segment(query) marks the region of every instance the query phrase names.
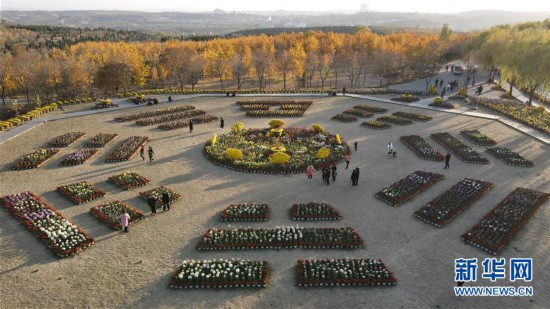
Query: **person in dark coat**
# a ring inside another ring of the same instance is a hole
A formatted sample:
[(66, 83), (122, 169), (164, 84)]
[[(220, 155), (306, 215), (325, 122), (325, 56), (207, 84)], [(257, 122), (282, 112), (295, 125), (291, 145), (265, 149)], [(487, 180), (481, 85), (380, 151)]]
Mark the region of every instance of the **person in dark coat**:
[(143, 162), (145, 160), (144, 153), (145, 150), (144, 145), (141, 145), (140, 148), (140, 155), (142, 159)]
[(151, 163), (154, 159), (153, 157), (154, 153), (154, 152), (151, 146), (149, 146), (148, 151), (148, 153), (150, 161)]
[(445, 157), (445, 165), (444, 169), (450, 168), (449, 164), (451, 156), (449, 152), (447, 152), (447, 155)]
[(323, 182), (325, 182), (328, 186), (330, 183), (330, 171), (328, 167), (324, 167), (322, 171)]
[(354, 186), (357, 186), (358, 184), (359, 174), (360, 176), (359, 168), (356, 168), (355, 171), (355, 182)]
[(335, 182), (336, 180), (337, 172), (337, 168), (336, 164), (333, 164), (331, 167), (331, 171), (332, 181)]
[(444, 88), (441, 93), (440, 97), (442, 98), (440, 99), (443, 99), (446, 93), (446, 88)]
[(148, 200), (148, 205), (149, 205), (153, 216), (156, 215), (156, 199), (153, 197), (149, 197)]
[(357, 151), (358, 147), (358, 143), (356, 140), (353, 144), (354, 146), (354, 150)]
[(356, 171), (356, 169), (353, 169), (351, 176), (351, 180), (352, 186), (355, 186), (356, 180), (357, 182), (357, 176), (358, 178)]
[(169, 212), (170, 208), (170, 197), (168, 193), (166, 192), (165, 191), (162, 195), (163, 208), (163, 212), (168, 210)]
[(220, 119), (220, 128), (223, 129), (224, 129), (224, 120), (222, 116)]
[(191, 134), (193, 130), (193, 121), (191, 120), (189, 120), (189, 128)]
[(443, 85), (444, 80), (443, 79), (441, 80), (440, 81), (439, 87), (442, 87)]

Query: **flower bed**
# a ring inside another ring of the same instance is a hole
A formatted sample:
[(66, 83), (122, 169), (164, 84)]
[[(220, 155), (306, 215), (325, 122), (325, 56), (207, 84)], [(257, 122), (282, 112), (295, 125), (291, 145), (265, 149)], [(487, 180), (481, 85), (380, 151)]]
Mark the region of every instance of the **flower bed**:
[(29, 169), (36, 168), (40, 166), (46, 162), (59, 152), (59, 149), (39, 149), (34, 152), (24, 156), (19, 159), (12, 167), (13, 170)]
[(248, 117), (255, 118), (264, 118), (283, 117), (287, 118), (298, 117), (302, 117), (305, 112), (305, 110), (256, 110), (252, 111), (248, 111), (244, 114)]
[(401, 136), (400, 140), (406, 145), (420, 158), (425, 160), (438, 161), (442, 161), (446, 158), (440, 152), (429, 144), (421, 137), (417, 135), (410, 135), (408, 136)]
[[(241, 110), (246, 112), (246, 116), (259, 118), (266, 117), (302, 117), (308, 108), (312, 105), (313, 101), (294, 101), (290, 100), (284, 101), (276, 101), (267, 100), (265, 101), (237, 101), (236, 104), (240, 106)], [(279, 110), (270, 110), (270, 107), (279, 106)]]
[(340, 220), (341, 216), (337, 210), (333, 208), (333, 206), (328, 203), (324, 202), (311, 202), (306, 204), (293, 204), (290, 211), (290, 215), (293, 220), (300, 221), (309, 221), (332, 220)]
[(109, 181), (127, 190), (133, 189), (139, 187), (147, 185), (150, 181), (150, 180), (134, 172), (125, 172), (125, 173), (109, 177)]
[(524, 188), (517, 188), (512, 192), (494, 208), (489, 212), (475, 225), (468, 231), (462, 235), (462, 239), (466, 242), (474, 245), (493, 254), (497, 254), (503, 247), (509, 243), (511, 239), (534, 214), (540, 205), (544, 203), (548, 198), (550, 194)]
[(210, 228), (202, 238), (197, 246), (197, 250), (234, 250), (300, 248), (310, 249), (321, 248), (329, 248), (350, 249), (363, 247), (363, 241), (354, 229), (348, 227), (336, 228), (313, 228), (291, 227), (279, 227), (272, 229), (218, 229)]
[[(180, 122), (175, 122), (159, 125), (159, 128), (165, 130), (172, 130), (181, 128), (185, 128), (189, 126), (189, 121), (178, 121)], [(218, 120), (218, 117), (212, 115), (206, 114), (205, 115), (197, 117), (196, 117), (189, 119), (192, 120), (194, 125), (212, 122)]]
[(65, 134), (64, 134), (53, 139), (48, 142), (48, 146), (53, 147), (66, 147), (72, 144), (87, 134), (83, 132), (70, 132)]
[(483, 146), (493, 146), (497, 144), (497, 142), (485, 135), (481, 133), (477, 130), (466, 130), (464, 131), (460, 131), (461, 134), (478, 145)]
[(61, 257), (71, 256), (92, 245), (95, 241), (90, 236), (78, 227), (66, 219), (51, 206), (35, 195), (30, 192), (21, 192), (23, 193), (3, 196), (0, 200), (0, 204), (23, 224), (28, 229), (47, 245), (50, 250)]
[(401, 126), (413, 124), (413, 121), (406, 119), (405, 119), (391, 115), (385, 115), (383, 116), (376, 119), (376, 120), (394, 125), (398, 125)]
[(381, 130), (383, 129), (387, 129), (392, 127), (391, 125), (383, 122), (377, 121), (371, 120), (373, 121), (366, 121), (361, 124), (361, 126), (373, 129)]
[(105, 146), (115, 139), (118, 135), (119, 134), (99, 133), (86, 142), (84, 146), (87, 147), (99, 148)]
[(268, 265), (267, 261), (235, 260), (236, 259), (228, 260), (221, 259), (217, 260), (185, 260), (170, 280), (169, 286), (172, 288), (221, 288), (244, 287), (258, 287), (256, 288), (266, 287), (269, 274)]
[(78, 150), (71, 154), (67, 155), (64, 159), (60, 164), (61, 165), (66, 166), (79, 165), (84, 163), (88, 161), (95, 155), (98, 153), (98, 149), (87, 149), (83, 150)]
[(420, 114), (411, 113), (403, 112), (396, 112), (391, 115), (393, 115), (402, 118), (416, 121), (425, 122), (429, 121), (433, 119), (432, 117)]
[(352, 108), (358, 110), (367, 111), (373, 113), (386, 113), (388, 110), (384, 108), (370, 106), (368, 105), (364, 105), (360, 104), (362, 105), (357, 105)]
[(422, 171), (417, 171), (402, 179), (376, 193), (375, 196), (385, 202), (392, 206), (398, 206), (414, 197), (418, 194), (444, 178), (444, 175)]
[(57, 187), (57, 190), (64, 195), (74, 202), (78, 204), (89, 202), (96, 199), (103, 197), (106, 193), (97, 187), (85, 181), (81, 182)]
[[(310, 128), (299, 128), (289, 127), (275, 133), (268, 128), (260, 129), (247, 129), (230, 132), (222, 135), (218, 135), (213, 145), (211, 139), (205, 144), (204, 152), (207, 158), (213, 162), (222, 166), (240, 171), (264, 173), (304, 173), (308, 165), (312, 164), (316, 169), (325, 163), (329, 164), (340, 162), (349, 149), (345, 142), (338, 144), (336, 136), (328, 133), (318, 133)], [(328, 159), (317, 157), (320, 149), (327, 149), (329, 153)], [(228, 155), (227, 149), (239, 154), (235, 157)], [(282, 161), (277, 160), (272, 156), (278, 151)]]
[(484, 164), (488, 164), (489, 162), (486, 158), (448, 133), (444, 132), (440, 133), (431, 134), (432, 138), (442, 145), (448, 149), (463, 161), (467, 163)]
[(510, 149), (499, 147), (492, 148), (487, 149), (488, 152), (504, 162), (509, 165), (519, 167), (533, 167), (533, 162), (524, 158), (524, 157), (517, 153), (510, 150)]
[(139, 195), (146, 200), (147, 200), (151, 197), (152, 197), (156, 199), (156, 206), (163, 205), (162, 198), (162, 193), (167, 192), (169, 196), (171, 204), (181, 198), (181, 195), (170, 189), (166, 187), (162, 186), (159, 187), (144, 192), (140, 192)]
[(453, 109), (456, 107), (453, 104), (447, 101), (436, 101), (438, 102), (433, 102), (429, 104), (429, 106), (442, 108), (449, 109)]
[(413, 214), (419, 219), (438, 227), (442, 227), (456, 217), (460, 213), (466, 209), (493, 187), (492, 183), (466, 178), (465, 179), (456, 184), (425, 205)]
[(396, 97), (391, 98), (391, 100), (396, 101), (398, 101), (406, 103), (410, 103), (415, 102), (420, 100), (420, 98), (419, 97), (408, 94), (403, 94), (402, 96)]
[(149, 138), (145, 136), (131, 136), (120, 145), (110, 154), (105, 158), (106, 162), (116, 162), (127, 161), (131, 159), (139, 149), (141, 145), (143, 145)]
[(228, 222), (237, 221), (267, 221), (269, 217), (269, 207), (267, 204), (247, 203), (242, 204), (233, 204), (228, 207), (221, 212), (220, 221), (230, 221)]
[(122, 122), (136, 121), (137, 120), (165, 115), (169, 114), (182, 112), (195, 109), (195, 107), (190, 105), (183, 105), (185, 106), (180, 106), (168, 108), (160, 109), (152, 111), (146, 112), (125, 116), (118, 117), (114, 118), (115, 121)]
[(355, 109), (350, 109), (346, 110), (342, 113), (345, 114), (363, 118), (368, 118), (373, 116), (373, 113), (366, 111)]
[(95, 106), (91, 108), (94, 110), (109, 108), (117, 107), (120, 106), (114, 103), (113, 103), (111, 99), (100, 99), (95, 105)]
[(537, 110), (537, 108), (533, 106), (529, 106), (512, 100), (498, 99), (493, 99), (476, 96), (467, 96), (471, 101), (493, 110), (508, 117), (547, 134), (550, 134), (550, 113)]
[(117, 200), (101, 205), (90, 208), (91, 213), (109, 225), (113, 228), (117, 229), (121, 229), (123, 228), (120, 223), (119, 216), (126, 212), (128, 213), (130, 217), (129, 224), (132, 224), (145, 218), (144, 214), (140, 211), (130, 206), (123, 202)]
[(381, 260), (359, 259), (347, 259), (298, 260), (297, 268), (297, 278), (298, 286), (306, 287), (327, 286), (354, 286), (395, 285), (397, 280)]
[(143, 126), (147, 126), (159, 124), (163, 123), (176, 121), (184, 119), (198, 116), (206, 114), (206, 112), (202, 110), (193, 109), (195, 110), (190, 110), (185, 112), (169, 114), (161, 117), (153, 118), (148, 118), (135, 121), (137, 125)]
[(240, 109), (243, 111), (250, 111), (265, 110), (269, 110), (271, 105), (267, 104), (248, 103), (244, 103), (240, 105)]
[(342, 114), (339, 114), (332, 117), (331, 120), (340, 121), (340, 122), (349, 123), (357, 121), (358, 119), (357, 117), (347, 114)]

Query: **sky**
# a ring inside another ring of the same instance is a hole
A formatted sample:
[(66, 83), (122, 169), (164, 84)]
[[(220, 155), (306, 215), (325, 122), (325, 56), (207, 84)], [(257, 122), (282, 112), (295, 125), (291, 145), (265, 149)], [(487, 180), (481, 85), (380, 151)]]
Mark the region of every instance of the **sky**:
[(183, 1), (173, 0), (60, 0), (0, 0), (0, 10), (120, 10), (159, 11), (210, 11), (217, 8), (228, 11), (272, 11), (281, 9), (289, 11), (330, 11), (334, 12), (349, 11), (358, 11), (363, 3), (371, 11), (385, 11), (447, 13), (464, 11), (496, 9), (510, 11), (543, 11), (550, 12), (550, 0), (446, 0), (442, 1), (432, 0), (321, 0), (314, 1), (310, 0), (277, 0), (273, 1), (257, 0), (202, 0), (198, 1), (190, 0)]

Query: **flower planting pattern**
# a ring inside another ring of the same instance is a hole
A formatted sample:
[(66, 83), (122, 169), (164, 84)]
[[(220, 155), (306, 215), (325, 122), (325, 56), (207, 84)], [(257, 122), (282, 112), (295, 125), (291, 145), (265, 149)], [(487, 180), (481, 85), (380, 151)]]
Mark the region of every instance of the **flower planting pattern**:
[(398, 125), (401, 126), (413, 124), (413, 121), (406, 119), (398, 117), (391, 115), (385, 115), (383, 116), (376, 119), (376, 120), (394, 125)]
[(402, 118), (416, 121), (425, 122), (429, 121), (433, 119), (432, 117), (420, 114), (411, 113), (405, 112), (396, 112), (391, 115)]
[(267, 221), (269, 217), (269, 207), (267, 204), (249, 203), (245, 203), (243, 204), (233, 204), (228, 207), (221, 212), (220, 221), (226, 221), (230, 222), (237, 221)]
[(512, 192), (493, 209), (482, 218), (479, 223), (475, 224), (472, 228), (462, 235), (463, 240), (491, 253), (496, 254), (505, 246), (510, 242), (512, 238), (521, 228), (534, 214), (540, 205), (544, 203), (548, 198), (550, 194), (525, 188), (517, 188)]
[(119, 216), (126, 212), (129, 214), (130, 218), (128, 222), (130, 224), (134, 223), (145, 218), (144, 214), (140, 211), (130, 206), (123, 202), (119, 201), (113, 201), (106, 204), (101, 205), (90, 208), (91, 213), (93, 214), (102, 221), (103, 221), (113, 228), (117, 229), (121, 229), (123, 228), (119, 220)]
[(499, 147), (492, 148), (487, 149), (488, 152), (504, 162), (509, 165), (519, 167), (533, 167), (533, 162), (524, 158), (524, 157), (517, 153), (510, 150), (510, 149)]
[(391, 128), (392, 126), (393, 125), (382, 122), (373, 120), (371, 121), (366, 121), (361, 124), (361, 126), (373, 129), (379, 130)]
[(136, 154), (142, 144), (143, 145), (149, 138), (145, 136), (131, 136), (120, 145), (110, 154), (105, 158), (106, 162), (115, 162), (128, 161)]
[[(302, 117), (306, 111), (313, 103), (313, 101), (295, 101), (289, 100), (287, 101), (237, 101), (236, 104), (240, 107), (243, 112), (244, 110), (247, 117)], [(278, 106), (280, 108), (276, 110), (272, 110), (269, 108)]]
[(74, 202), (78, 204), (84, 203), (103, 197), (106, 193), (102, 190), (95, 186), (85, 181), (58, 187), (57, 186), (57, 190), (68, 198)]
[(444, 175), (423, 171), (417, 171), (402, 179), (376, 193), (375, 196), (385, 202), (392, 206), (397, 206), (411, 199), (418, 194), (444, 178)]
[[(172, 130), (181, 128), (185, 128), (189, 126), (189, 120), (185, 121), (173, 122), (170, 123), (164, 124), (159, 125), (159, 128), (165, 130)], [(207, 114), (200, 116), (191, 118), (190, 120), (192, 121), (194, 125), (199, 124), (207, 123), (218, 120), (218, 117), (212, 115)]]
[(109, 181), (127, 190), (133, 189), (139, 187), (147, 185), (150, 181), (149, 179), (134, 172), (126, 172), (121, 174), (109, 177)]
[(24, 156), (19, 159), (12, 167), (13, 170), (29, 169), (36, 168), (40, 166), (46, 162), (58, 153), (60, 149), (39, 149), (30, 154)]
[(406, 145), (420, 158), (425, 160), (438, 161), (442, 161), (445, 159), (444, 155), (439, 152), (439, 151), (429, 144), (421, 137), (417, 135), (410, 135), (408, 136), (401, 136), (400, 140)]
[(432, 138), (442, 145), (448, 149), (463, 161), (467, 163), (482, 164), (488, 164), (489, 162), (487, 159), (477, 152), (457, 139), (447, 132), (431, 134)]
[(193, 109), (188, 111), (177, 113), (169, 114), (161, 117), (153, 118), (147, 118), (136, 121), (136, 124), (142, 126), (148, 126), (177, 121), (188, 118), (204, 115), (207, 113), (202, 110)]
[(386, 113), (388, 110), (384, 108), (370, 106), (368, 105), (355, 105), (353, 108), (353, 109), (365, 111), (373, 113), (380, 113), (378, 114)]
[(466, 209), (493, 187), (492, 183), (466, 178), (447, 190), (418, 210), (414, 215), (421, 220), (434, 225), (438, 227), (442, 227), (456, 217), (460, 213)]
[(449, 109), (453, 109), (456, 107), (453, 104), (447, 101), (436, 101), (438, 102), (433, 102), (428, 105), (430, 106), (442, 108)]
[(183, 112), (195, 109), (195, 107), (190, 105), (183, 105), (185, 106), (180, 106), (168, 108), (160, 109), (152, 111), (146, 112), (125, 116), (118, 117), (114, 118), (115, 121), (122, 122), (136, 121), (142, 119), (156, 117), (170, 114)]
[(358, 120), (358, 118), (352, 115), (341, 113), (343, 114), (339, 114), (332, 117), (331, 120), (333, 120), (346, 123), (354, 122)]
[(86, 142), (84, 146), (87, 147), (96, 148), (100, 148), (105, 146), (115, 139), (118, 135), (119, 134), (99, 133)]
[(481, 133), (477, 130), (466, 130), (464, 131), (460, 131), (461, 134), (476, 144), (482, 146), (493, 146), (497, 144), (497, 142), (485, 135)]
[(163, 193), (168, 193), (169, 197), (171, 203), (176, 201), (180, 199), (181, 195), (174, 191), (166, 187), (162, 186), (143, 192), (140, 192), (139, 195), (143, 198), (147, 200), (151, 197), (155, 198), (157, 207), (160, 205), (163, 205), (162, 198)]
[(328, 203), (324, 202), (312, 202), (305, 204), (293, 204), (290, 211), (290, 215), (293, 220), (302, 221), (309, 221), (332, 220), (340, 220), (341, 216), (337, 210), (333, 206)]
[(342, 113), (345, 114), (350, 115), (362, 118), (368, 118), (373, 116), (374, 114), (371, 112), (366, 111), (357, 109), (350, 109), (346, 110)]
[(98, 149), (85, 149), (83, 150), (78, 150), (73, 153), (66, 156), (60, 164), (64, 166), (80, 165), (88, 161), (95, 155), (98, 153)]
[(72, 144), (87, 134), (83, 132), (70, 132), (65, 134), (64, 134), (53, 139), (48, 142), (48, 146), (53, 147), (66, 147)]

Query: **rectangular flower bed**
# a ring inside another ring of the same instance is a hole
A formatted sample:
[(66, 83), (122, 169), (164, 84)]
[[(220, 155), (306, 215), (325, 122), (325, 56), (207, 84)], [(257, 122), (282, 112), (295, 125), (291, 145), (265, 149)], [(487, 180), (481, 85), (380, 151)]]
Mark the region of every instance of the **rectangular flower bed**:
[(125, 172), (125, 173), (109, 177), (109, 181), (127, 190), (133, 189), (139, 187), (147, 185), (150, 181), (150, 180), (134, 172)]
[(395, 125), (397, 125), (401, 126), (413, 124), (413, 121), (406, 119), (398, 117), (391, 115), (385, 115), (383, 116), (378, 118), (375, 120), (379, 121)]
[(460, 131), (461, 134), (476, 144), (482, 146), (493, 146), (497, 144), (497, 142), (485, 135), (481, 133), (477, 130), (466, 130), (464, 131)]
[(218, 260), (185, 260), (170, 280), (169, 286), (173, 288), (219, 288), (250, 287), (261, 288), (266, 286), (269, 273), (267, 261), (258, 261), (233, 259), (229, 260), (220, 259)]
[(143, 145), (149, 138), (145, 136), (131, 136), (121, 144), (110, 154), (105, 158), (106, 162), (115, 162), (128, 161), (136, 154), (142, 144)]
[(102, 190), (95, 186), (85, 181), (81, 182), (57, 187), (57, 190), (68, 198), (74, 202), (78, 204), (89, 202), (96, 199), (103, 197), (106, 193)]
[(488, 164), (489, 162), (487, 159), (477, 152), (457, 139), (447, 132), (431, 134), (432, 138), (455, 154), (458, 158), (467, 163), (482, 164)]
[(456, 184), (423, 207), (416, 211), (414, 215), (419, 219), (438, 227), (442, 227), (453, 219), (460, 213), (466, 209), (493, 187), (492, 183), (483, 181), (465, 178), (465, 179)]
[(154, 197), (157, 201), (156, 206), (163, 205), (162, 202), (162, 195), (165, 191), (169, 194), (170, 200), (171, 203), (176, 201), (180, 199), (181, 195), (170, 189), (166, 187), (162, 186), (143, 192), (140, 192), (139, 195), (147, 201), (150, 197)]
[(40, 149), (31, 153), (20, 158), (12, 167), (13, 170), (29, 169), (36, 168), (40, 166), (46, 162), (58, 153), (60, 149)]
[(233, 204), (228, 207), (221, 212), (220, 221), (267, 221), (269, 217), (269, 207), (267, 204), (247, 203), (242, 204)]
[(50, 250), (61, 257), (65, 257), (73, 255), (90, 246), (94, 243), (93, 238), (71, 222), (66, 219), (55, 209), (31, 192), (24, 192), (17, 194), (7, 195), (0, 198), (0, 204), (23, 224), (28, 229), (47, 245)]
[(303, 248), (307, 249), (316, 248), (329, 248), (350, 249), (363, 247), (364, 242), (354, 229), (348, 227), (336, 228), (313, 228), (291, 227), (278, 227), (273, 229), (218, 229), (212, 228), (208, 230), (202, 238), (197, 246), (197, 250), (239, 250), (262, 249)]
[(65, 134), (64, 134), (53, 139), (48, 142), (48, 146), (53, 147), (66, 147), (72, 144), (87, 134), (83, 132), (70, 132)]
[(420, 114), (411, 113), (403, 112), (396, 112), (391, 115), (393, 115), (402, 118), (416, 121), (425, 122), (429, 121), (433, 119), (432, 117)]
[(159, 124), (163, 123), (176, 121), (184, 119), (198, 116), (206, 114), (206, 112), (202, 110), (193, 109), (195, 110), (190, 110), (185, 112), (169, 114), (161, 117), (153, 118), (148, 118), (135, 121), (137, 125), (143, 126), (147, 126)]
[(386, 113), (388, 110), (384, 108), (370, 106), (368, 105), (357, 105), (353, 107), (353, 109), (367, 111), (373, 113)]
[(491, 154), (504, 162), (509, 165), (519, 167), (533, 167), (533, 162), (524, 158), (524, 157), (517, 153), (510, 150), (510, 149), (499, 147), (492, 148), (488, 148), (487, 151)]
[(438, 161), (442, 161), (445, 159), (444, 155), (439, 152), (439, 151), (429, 144), (421, 137), (417, 135), (410, 135), (408, 136), (401, 136), (400, 140), (406, 145), (420, 158), (425, 160)]
[(115, 139), (118, 135), (119, 134), (99, 133), (86, 142), (84, 146), (87, 147), (98, 148), (106, 146), (108, 144)]
[(169, 114), (182, 112), (195, 109), (195, 107), (190, 105), (183, 105), (185, 106), (180, 106), (168, 108), (160, 109), (152, 111), (146, 112), (125, 116), (118, 117), (114, 118), (115, 121), (122, 122), (136, 121), (137, 120), (147, 118), (156, 117)]
[(427, 105), (441, 108), (449, 109), (453, 109), (456, 107), (453, 104), (447, 101), (439, 101), (437, 102), (433, 102)]
[(305, 110), (256, 110), (252, 111), (248, 111), (244, 114), (248, 117), (258, 118), (277, 117), (290, 117), (288, 118), (297, 117), (302, 117), (305, 112)]
[(374, 114), (371, 112), (355, 109), (348, 109), (343, 112), (343, 114), (346, 114), (358, 117), (364, 118), (368, 118), (373, 116)]
[(512, 238), (521, 228), (534, 214), (541, 204), (543, 204), (549, 198), (549, 194), (525, 188), (517, 188), (512, 192), (494, 208), (489, 212), (475, 225), (468, 231), (462, 235), (462, 239), (466, 242), (478, 247), (491, 253), (496, 254), (505, 246), (509, 243)]
[(371, 121), (366, 121), (361, 124), (361, 126), (373, 129), (375, 129), (379, 130), (391, 128), (392, 126), (393, 125), (382, 122), (373, 120)]
[(298, 286), (306, 287), (329, 286), (373, 286), (378, 285), (389, 286), (397, 284), (396, 279), (381, 260), (361, 259), (351, 259), (347, 258), (345, 259), (298, 260), (297, 268), (297, 278)]
[(358, 120), (358, 118), (354, 116), (346, 114), (339, 114), (334, 116), (330, 119), (333, 120), (338, 121), (346, 123), (354, 122)]
[(236, 104), (240, 106), (254, 104), (258, 104), (272, 106), (282, 105), (289, 104), (304, 106), (304, 108), (306, 108), (312, 105), (314, 101), (308, 100), (247, 100), (245, 101), (237, 101)]
[[(175, 122), (159, 125), (158, 128), (165, 130), (172, 130), (181, 128), (185, 128), (189, 126), (189, 121), (187, 120), (188, 121), (183, 121)], [(192, 118), (191, 120), (192, 120), (194, 125), (212, 122), (218, 120), (218, 117), (211, 115), (207, 114), (202, 116)]]
[(88, 161), (95, 155), (98, 153), (98, 149), (87, 149), (83, 150), (78, 150), (71, 154), (67, 155), (64, 159), (60, 164), (61, 165), (65, 166), (78, 165), (82, 164)]
[(101, 205), (90, 208), (91, 213), (95, 215), (95, 216), (109, 225), (113, 228), (118, 229), (123, 229), (120, 223), (119, 216), (126, 212), (128, 213), (130, 217), (129, 224), (132, 224), (143, 219), (145, 217), (142, 212), (130, 206), (123, 202), (117, 200)]
[(270, 109), (270, 105), (268, 104), (247, 103), (248, 104), (244, 104), (240, 105), (240, 109), (243, 111), (249, 111), (264, 110), (268, 110)]
[(333, 206), (328, 203), (324, 202), (312, 202), (305, 204), (293, 204), (290, 211), (290, 215), (293, 220), (302, 221), (308, 221), (331, 220), (340, 220), (341, 216), (337, 210)]
[(413, 198), (418, 194), (444, 178), (444, 175), (422, 171), (417, 171), (402, 179), (376, 193), (375, 196), (385, 202), (392, 206), (397, 206)]

